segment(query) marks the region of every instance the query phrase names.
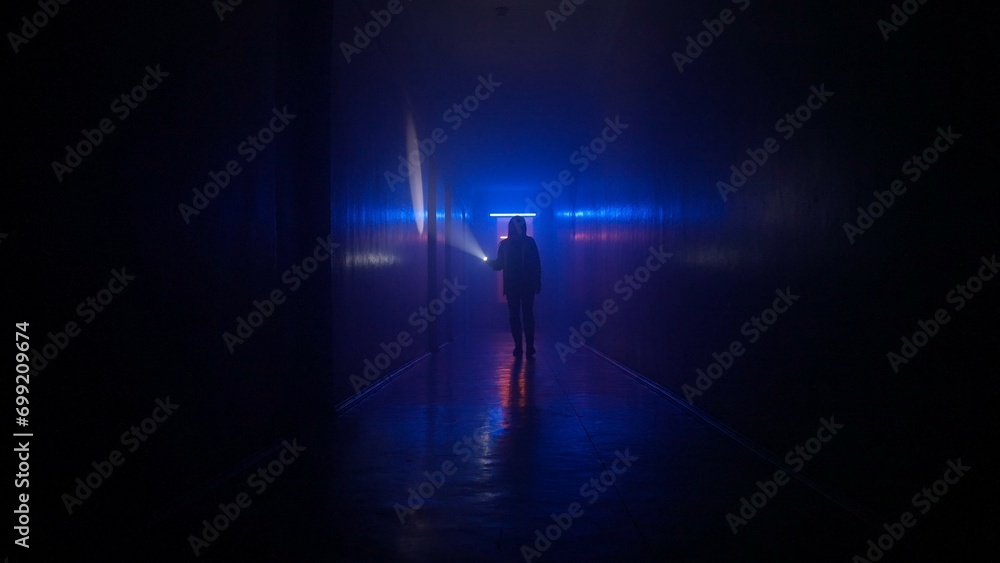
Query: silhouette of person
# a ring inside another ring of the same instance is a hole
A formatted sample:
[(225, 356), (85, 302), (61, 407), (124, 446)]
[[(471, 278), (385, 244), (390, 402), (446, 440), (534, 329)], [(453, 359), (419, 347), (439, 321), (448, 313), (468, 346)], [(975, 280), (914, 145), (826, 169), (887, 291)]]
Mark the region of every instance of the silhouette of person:
[[(526, 233), (526, 220), (519, 215), (511, 218), (508, 224), (508, 237), (499, 243), (496, 260), (488, 260), (487, 264), (497, 271), (503, 270), (503, 291), (507, 299), (511, 331), (515, 344), (513, 355), (519, 358), (524, 350), (529, 357), (535, 354), (534, 342), (535, 328), (533, 309), (534, 298), (541, 290), (541, 267), (538, 249), (535, 240)], [(525, 347), (522, 349), (522, 327)]]

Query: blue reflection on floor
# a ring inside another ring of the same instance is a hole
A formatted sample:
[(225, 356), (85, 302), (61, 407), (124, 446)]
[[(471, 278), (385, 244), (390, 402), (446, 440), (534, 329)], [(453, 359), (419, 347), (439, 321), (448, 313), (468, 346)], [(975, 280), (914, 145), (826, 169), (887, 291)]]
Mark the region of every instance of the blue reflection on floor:
[[(733, 534), (725, 514), (739, 509), (739, 498), (752, 492), (755, 481), (774, 474), (774, 468), (594, 355), (581, 351), (562, 363), (552, 346), (540, 346), (537, 360), (513, 360), (508, 334), (465, 335), (338, 419), (334, 440), (338, 456), (333, 503), (339, 515), (330, 525), (346, 560), (455, 561), (525, 561), (526, 548), (537, 550), (531, 561), (594, 561), (655, 560), (665, 556), (674, 561), (841, 561), (863, 527), (800, 483), (794, 482), (738, 534)], [(578, 502), (577, 517), (568, 516), (573, 504)], [(558, 540), (538, 539), (547, 532)]]

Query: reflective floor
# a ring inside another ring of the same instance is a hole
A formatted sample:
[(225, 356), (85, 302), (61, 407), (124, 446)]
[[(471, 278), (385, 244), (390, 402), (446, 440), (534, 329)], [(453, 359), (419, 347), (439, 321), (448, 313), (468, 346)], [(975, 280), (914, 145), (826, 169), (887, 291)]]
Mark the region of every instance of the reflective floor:
[[(550, 343), (541, 345), (536, 359), (514, 360), (507, 333), (465, 334), (408, 369), (337, 417), (333, 411), (311, 412), (301, 401), (288, 408), (300, 410), (303, 422), (290, 427), (231, 405), (189, 413), (207, 429), (223, 418), (239, 429), (231, 441), (163, 430), (144, 452), (158, 460), (158, 444), (173, 440), (184, 453), (153, 464), (138, 454), (110, 477), (74, 515), (56, 514), (38, 524), (54, 530), (43, 545), (67, 547), (75, 560), (164, 561), (386, 562), (391, 561), (516, 562), (520, 561), (847, 562), (859, 555), (908, 509), (918, 516), (916, 526), (892, 544), (890, 561), (988, 561), (980, 547), (992, 537), (991, 518), (982, 516), (983, 491), (994, 474), (974, 456), (964, 458), (975, 468), (925, 515), (909, 505), (910, 495), (941, 477), (945, 462), (912, 470), (918, 479), (880, 472), (876, 461), (900, 448), (875, 436), (869, 445), (838, 411), (830, 426), (845, 422), (844, 438), (834, 438), (821, 422), (793, 430), (797, 442), (776, 449), (762, 446), (760, 438), (781, 434), (782, 417), (759, 408), (754, 442), (642, 383), (587, 348), (568, 355), (564, 364)], [(798, 444), (819, 448), (805, 467), (789, 466), (791, 479), (777, 473), (786, 449)], [(241, 433), (270, 436), (250, 450), (234, 441)], [(92, 455), (92, 448), (77, 445), (73, 455)], [(937, 444), (916, 448), (921, 453), (942, 451)], [(794, 398), (781, 394), (779, 403), (794, 404)], [(260, 382), (246, 381), (241, 388), (250, 390)]]
[[(335, 438), (338, 460), (335, 505), (345, 510), (335, 526), (346, 561), (617, 561), (636, 560), (711, 561), (843, 561), (850, 550), (864, 544), (865, 524), (800, 481), (772, 485), (776, 468), (729, 437), (584, 349), (562, 361), (551, 347), (541, 346), (536, 359), (514, 360), (506, 334), (463, 336), (339, 418)], [(743, 523), (737, 520), (741, 499), (758, 491), (757, 480), (773, 495)]]

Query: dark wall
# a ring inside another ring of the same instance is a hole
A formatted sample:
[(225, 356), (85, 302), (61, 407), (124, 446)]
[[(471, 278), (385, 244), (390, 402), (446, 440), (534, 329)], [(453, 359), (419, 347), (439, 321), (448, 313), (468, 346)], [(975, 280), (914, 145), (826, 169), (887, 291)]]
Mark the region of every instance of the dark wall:
[[(316, 240), (330, 235), (330, 88), (329, 54), (315, 45), (330, 45), (330, 7), (313, 4), (308, 15), (269, 3), (243, 4), (220, 20), (211, 3), (188, 9), (141, 2), (115, 7), (68, 4), (11, 62), (11, 77), (21, 91), (12, 108), (19, 116), (10, 152), (20, 199), (5, 207), (5, 260), (23, 265), (14, 281), (12, 314), (31, 323), (29, 332), (39, 351), (51, 340), (65, 343), (53, 359), (36, 361), (31, 395), (39, 439), (33, 457), (37, 546), (89, 545), (103, 556), (130, 552), (142, 533), (162, 529), (164, 518), (174, 518), (169, 552), (189, 550), (183, 539), (219, 503), (220, 484), (231, 484), (249, 455), (276, 447), (286, 438), (312, 442), (315, 416), (332, 412), (330, 271), (337, 260), (328, 260), (295, 292), (282, 280), (283, 272), (312, 254)], [(115, 448), (126, 453), (124, 466), (74, 514), (68, 514), (60, 498)], [(49, 164), (107, 117), (115, 126), (73, 172), (58, 180)], [(118, 440), (120, 434), (150, 415), (159, 398), (180, 406), (134, 454)], [(276, 290), (283, 290), (285, 302), (262, 307), (270, 313), (245, 341), (228, 350), (223, 333), (237, 333), (237, 316), (245, 319)], [(289, 123), (251, 160), (237, 148), (287, 107)], [(142, 82), (148, 68), (159, 69), (159, 84), (125, 117), (110, 102)], [(198, 212), (185, 218), (178, 205), (196, 206), (194, 188), (202, 189), (232, 159), (241, 166), (219, 192), (197, 202)], [(108, 305), (78, 307), (107, 288), (117, 274), (135, 277)], [(149, 508), (123, 523), (122, 504)], [(66, 323), (75, 322), (80, 333), (66, 340)], [(119, 523), (138, 534), (124, 534), (108, 523)], [(18, 17), (38, 7), (21, 2)]]
[[(914, 484), (904, 479), (898, 490), (868, 491), (871, 470), (887, 476), (941, 463), (950, 456), (982, 456), (983, 417), (989, 408), (981, 392), (996, 385), (984, 376), (997, 359), (990, 320), (1000, 298), (990, 286), (959, 312), (945, 295), (980, 269), (981, 259), (997, 253), (996, 194), (981, 181), (993, 175), (989, 131), (982, 108), (988, 105), (968, 68), (953, 65), (955, 37), (962, 37), (966, 60), (994, 61), (996, 50), (985, 46), (981, 26), (964, 20), (960, 9), (940, 6), (885, 43), (875, 27), (877, 10), (868, 19), (821, 10), (798, 19), (796, 34), (814, 38), (815, 44), (789, 48), (778, 31), (769, 35), (739, 22), (681, 74), (665, 55), (636, 75), (638, 63), (681, 48), (683, 40), (659, 34), (658, 24), (637, 8), (619, 32), (634, 41), (617, 46), (602, 82), (601, 109), (589, 121), (619, 114), (631, 127), (551, 205), (558, 247), (548, 253), (558, 261), (550, 267), (570, 296), (554, 340), (565, 344), (605, 299), (614, 299), (619, 309), (587, 342), (780, 455), (806, 436), (821, 415), (847, 421), (860, 455), (811, 469), (839, 482), (886, 500), (885, 511)], [(952, 321), (897, 374), (886, 359), (940, 307), (950, 311)], [(723, 199), (715, 185), (771, 135), (781, 146), (743, 187)], [(871, 227), (851, 243), (842, 227), (899, 178), (909, 187)], [(805, 102), (812, 86), (824, 85), (835, 94), (787, 141), (775, 132), (775, 121)], [(962, 137), (915, 181), (900, 169), (905, 161), (926, 148), (949, 126)], [(644, 265), (650, 245), (674, 255), (626, 303), (614, 284)], [(754, 344), (740, 328), (771, 305), (779, 289), (800, 296)], [(738, 339), (746, 351), (695, 393), (697, 377)]]
[[(410, 104), (403, 85), (381, 52), (372, 45), (347, 63), (338, 46), (334, 54), (334, 121), (331, 159), (337, 163), (332, 184), (331, 214), (337, 240), (343, 244), (343, 259), (333, 286), (335, 324), (342, 328), (334, 344), (334, 397), (343, 402), (446, 340), (454, 309), (449, 308), (447, 315), (420, 314), (441, 293), (447, 275), (455, 275), (447, 261), (448, 247), (444, 244), (446, 187), (436, 175), (429, 160), (420, 171), (420, 197), (415, 201), (405, 172), (400, 181), (386, 181), (386, 172), (397, 174), (398, 156), (407, 154), (407, 119), (421, 120), (423, 108)], [(337, 37), (351, 37), (355, 13), (338, 20)], [(460, 213), (460, 204), (453, 206)]]

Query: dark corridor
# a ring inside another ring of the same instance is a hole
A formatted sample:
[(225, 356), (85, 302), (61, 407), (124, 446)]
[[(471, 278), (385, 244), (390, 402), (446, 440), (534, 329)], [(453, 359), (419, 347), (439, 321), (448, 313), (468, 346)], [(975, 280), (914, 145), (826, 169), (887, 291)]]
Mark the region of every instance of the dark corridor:
[[(7, 4), (9, 112), (0, 253), (8, 288), (4, 317), (15, 332), (11, 433), (9, 561), (518, 561), (863, 562), (996, 561), (995, 457), (1000, 273), (995, 130), (996, 8), (920, 1), (848, 2), (497, 0), (208, 1), (183, 6), (138, 0), (121, 6), (35, 0)], [(542, 263), (534, 357), (514, 357), (500, 274), (489, 267), (513, 215), (523, 216)]]

